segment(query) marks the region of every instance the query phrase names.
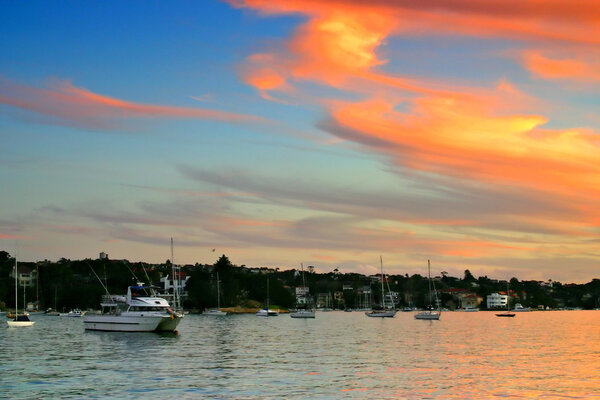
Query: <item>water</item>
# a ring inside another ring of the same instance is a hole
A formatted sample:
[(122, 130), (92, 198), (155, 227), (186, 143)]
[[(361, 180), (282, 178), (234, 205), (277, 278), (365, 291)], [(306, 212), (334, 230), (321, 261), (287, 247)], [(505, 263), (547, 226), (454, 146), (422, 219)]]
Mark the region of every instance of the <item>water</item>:
[(491, 312), (465, 313), (443, 313), (441, 321), (416, 321), (411, 313), (398, 313), (394, 319), (369, 318), (358, 312), (317, 313), (316, 320), (293, 319), (286, 315), (268, 318), (251, 315), (237, 315), (221, 318), (189, 314), (181, 323), (177, 334), (85, 332), (82, 319), (33, 315), (34, 328), (0, 328), (0, 398), (136, 398), (269, 399), (292, 398), (327, 399), (331, 398), (464, 399), (600, 399), (600, 311), (521, 312), (514, 318), (498, 318)]

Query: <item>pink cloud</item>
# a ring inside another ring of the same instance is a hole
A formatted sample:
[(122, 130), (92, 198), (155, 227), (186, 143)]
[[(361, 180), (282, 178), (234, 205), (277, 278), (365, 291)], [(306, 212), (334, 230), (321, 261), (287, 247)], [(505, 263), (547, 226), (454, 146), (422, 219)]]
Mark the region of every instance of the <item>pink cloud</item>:
[(62, 122), (96, 128), (108, 128), (114, 121), (126, 119), (142, 119), (159, 118), (182, 119), (215, 120), (234, 123), (262, 123), (267, 122), (261, 118), (253, 116), (203, 108), (179, 107), (151, 104), (136, 103), (98, 94), (84, 88), (75, 87), (69, 81), (59, 81), (47, 89), (15, 84), (4, 79), (0, 83), (0, 103), (8, 106), (54, 118)]

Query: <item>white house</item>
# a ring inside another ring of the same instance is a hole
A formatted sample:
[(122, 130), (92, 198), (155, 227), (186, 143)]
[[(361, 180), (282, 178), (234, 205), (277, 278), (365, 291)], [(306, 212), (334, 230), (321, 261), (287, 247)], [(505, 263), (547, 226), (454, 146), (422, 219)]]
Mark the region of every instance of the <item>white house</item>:
[[(19, 265), (18, 268), (18, 283), (20, 287), (25, 287), (30, 288), (35, 286), (37, 277), (37, 273), (36, 269), (31, 268), (27, 266)], [(14, 280), (14, 268), (11, 272), (10, 277)]]
[(299, 286), (295, 288), (296, 298), (297, 305), (298, 304), (307, 304), (307, 300), (309, 296), (309, 287)]
[(506, 308), (508, 300), (508, 295), (505, 294), (493, 293), (487, 296), (487, 307), (488, 309), (499, 308)]

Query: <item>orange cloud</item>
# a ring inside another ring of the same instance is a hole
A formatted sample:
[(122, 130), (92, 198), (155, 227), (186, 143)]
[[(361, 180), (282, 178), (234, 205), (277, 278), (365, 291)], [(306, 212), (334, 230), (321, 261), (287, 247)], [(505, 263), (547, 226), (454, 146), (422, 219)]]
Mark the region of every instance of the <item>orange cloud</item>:
[(566, 195), (575, 192), (597, 197), (600, 193), (600, 166), (597, 162), (597, 156), (600, 152), (600, 144), (595, 133), (582, 130), (549, 131), (538, 128), (547, 121), (543, 117), (534, 115), (495, 115), (488, 105), (454, 98), (434, 97), (416, 98), (410, 113), (404, 113), (394, 110), (395, 104), (382, 100), (376, 99), (355, 103), (338, 102), (331, 110), (332, 116), (341, 126), (351, 128), (356, 135), (352, 139), (388, 154), (398, 164), (422, 171), (492, 183), (513, 184)]
[(581, 82), (600, 82), (600, 62), (593, 62), (570, 58), (556, 59), (548, 58), (537, 52), (528, 52), (523, 55), (525, 65), (528, 70), (540, 77), (547, 79), (564, 79), (573, 80)]
[(353, 0), (227, 0), (232, 6), (251, 8), (265, 14), (300, 14), (309, 16), (309, 20), (297, 30), (286, 48), (278, 50), (276, 59), (272, 55), (264, 65), (277, 70), (276, 74), (270, 73), (265, 81), (265, 70), (257, 78), (245, 80), (262, 91), (281, 88), (281, 79), (297, 79), (314, 80), (337, 86), (384, 63), (376, 54), (377, 48), (382, 45), (387, 37), (394, 35), (416, 36), (453, 34), (477, 37), (499, 37), (543, 43), (567, 43), (587, 46), (600, 44), (600, 12), (595, 1), (587, 0), (571, 4), (556, 0), (525, 0), (521, 2), (460, 0), (456, 1), (438, 0), (423, 2), (378, 0), (366, 2), (357, 2)]
[(55, 84), (49, 89), (43, 89), (15, 84), (5, 80), (0, 80), (0, 103), (13, 107), (55, 118), (67, 122), (99, 128), (106, 128), (109, 121), (127, 118), (180, 118), (217, 120), (238, 123), (248, 123), (265, 122), (260, 118), (247, 115), (208, 109), (136, 103), (94, 93), (86, 89), (76, 87), (67, 81), (62, 81)]
[[(588, 45), (600, 42), (600, 11), (593, 1), (583, 1), (575, 6), (559, 1), (532, 0), (515, 3), (495, 0), (483, 2), (471, 0), (421, 2), (401, 1), (300, 0), (296, 1), (258, 0), (229, 1), (236, 7), (249, 7), (265, 14), (299, 13), (308, 16), (308, 21), (296, 30), (285, 48), (270, 53), (267, 59), (253, 58), (256, 65), (268, 65), (271, 74), (262, 73), (264, 79), (246, 80), (261, 90), (279, 90), (285, 82), (312, 81), (363, 94), (367, 98), (358, 102), (324, 101), (339, 129), (337, 136), (363, 144), (388, 155), (395, 163), (416, 170), (489, 184), (511, 185), (567, 196), (575, 192), (596, 198), (600, 193), (600, 168), (596, 160), (600, 149), (596, 133), (582, 129), (544, 130), (546, 116), (521, 112), (533, 101), (505, 81), (493, 90), (454, 88), (377, 72), (377, 67), (386, 62), (376, 53), (388, 36), (449, 34), (491, 37), (501, 37), (545, 43)], [(594, 66), (571, 60), (551, 60), (532, 53), (528, 58), (529, 69), (548, 77), (576, 76), (598, 79)], [(396, 109), (402, 104), (411, 111), (401, 112)]]

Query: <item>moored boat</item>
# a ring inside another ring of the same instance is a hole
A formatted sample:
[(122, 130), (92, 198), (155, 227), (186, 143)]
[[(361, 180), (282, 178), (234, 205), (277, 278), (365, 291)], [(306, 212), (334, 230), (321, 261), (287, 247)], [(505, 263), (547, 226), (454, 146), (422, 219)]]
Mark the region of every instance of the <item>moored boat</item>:
[(205, 310), (202, 314), (202, 315), (213, 316), (227, 316), (229, 312), (221, 311), (220, 302), (220, 286), (219, 275), (217, 271), (217, 308), (212, 308)]
[[(385, 299), (386, 297), (384, 289), (384, 279), (382, 258), (380, 255), (381, 277), (381, 288), (382, 304), (382, 308), (378, 310), (379, 309), (374, 309), (364, 313), (369, 317), (388, 318), (392, 318), (396, 315), (396, 311), (393, 304), (393, 299), (390, 308), (386, 308), (386, 303)], [(388, 293), (389, 291), (389, 284), (388, 286)]]
[(497, 317), (515, 317), (515, 314), (510, 312), (510, 307), (509, 303), (510, 295), (509, 287), (509, 283), (507, 281), (507, 302), (506, 306), (507, 308), (505, 312), (496, 314)]
[(511, 311), (516, 312), (530, 312), (531, 310), (531, 308), (529, 307), (523, 307), (520, 303), (516, 303), (515, 306), (515, 308)]
[(440, 313), (439, 311), (431, 310), (427, 310), (425, 311), (419, 312), (419, 313), (415, 315), (415, 319), (424, 320), (439, 320), (440, 318)]
[(291, 318), (315, 318), (315, 314), (314, 310), (303, 309), (299, 309), (294, 312), (291, 312), (290, 315)]
[[(167, 332), (174, 332), (183, 317), (182, 313), (177, 313), (171, 309), (169, 304), (165, 299), (155, 296), (151, 289), (140, 285), (128, 287), (127, 295), (104, 295), (101, 303), (102, 313), (84, 316), (84, 326), (86, 330), (105, 331), (146, 332), (158, 331)], [(149, 296), (147, 290), (151, 291)]]
[(290, 318), (309, 319), (315, 319), (315, 312), (314, 308), (308, 308), (308, 303), (313, 303), (308, 301), (307, 297), (308, 291), (305, 280), (303, 265), (301, 262), (301, 267), (304, 293), (302, 299), (303, 297), (303, 302), (298, 306), (296, 310), (290, 313)]
[(58, 315), (62, 317), (80, 317), (84, 316), (86, 312), (84, 310), (83, 313), (80, 309), (76, 308), (71, 310), (67, 313), (59, 313)]
[[(13, 317), (10, 313), (9, 315), (12, 319), (7, 320), (8, 327), (29, 327), (33, 326), (36, 322), (29, 320), (29, 315), (24, 309), (22, 315), (18, 315), (18, 294), (17, 296), (18, 288), (18, 268), (17, 257), (15, 254), (14, 278), (15, 276), (15, 313)], [(25, 309), (25, 304), (23, 306)]]
[(227, 316), (228, 314), (228, 312), (222, 311), (220, 309), (216, 308), (211, 308), (213, 309), (208, 309), (202, 312), (202, 315), (213, 316)]
[(280, 311), (272, 310), (269, 307), (269, 278), (267, 278), (267, 293), (266, 304), (265, 308), (261, 309), (254, 315), (264, 317), (274, 316), (278, 316)]
[(259, 316), (267, 317), (270, 316), (278, 316), (279, 314), (279, 312), (275, 310), (272, 310), (268, 308), (265, 308), (260, 310), (254, 315)]
[(429, 298), (429, 304), (426, 310), (415, 314), (415, 319), (424, 320), (439, 320), (441, 315), (441, 311), (439, 309), (439, 302), (437, 297), (437, 293), (435, 289), (435, 285), (434, 283), (433, 291), (435, 295), (435, 300), (437, 307), (438, 305), (438, 310), (435, 310), (432, 304), (432, 281), (430, 271), (430, 262), (428, 259), (428, 264)]

